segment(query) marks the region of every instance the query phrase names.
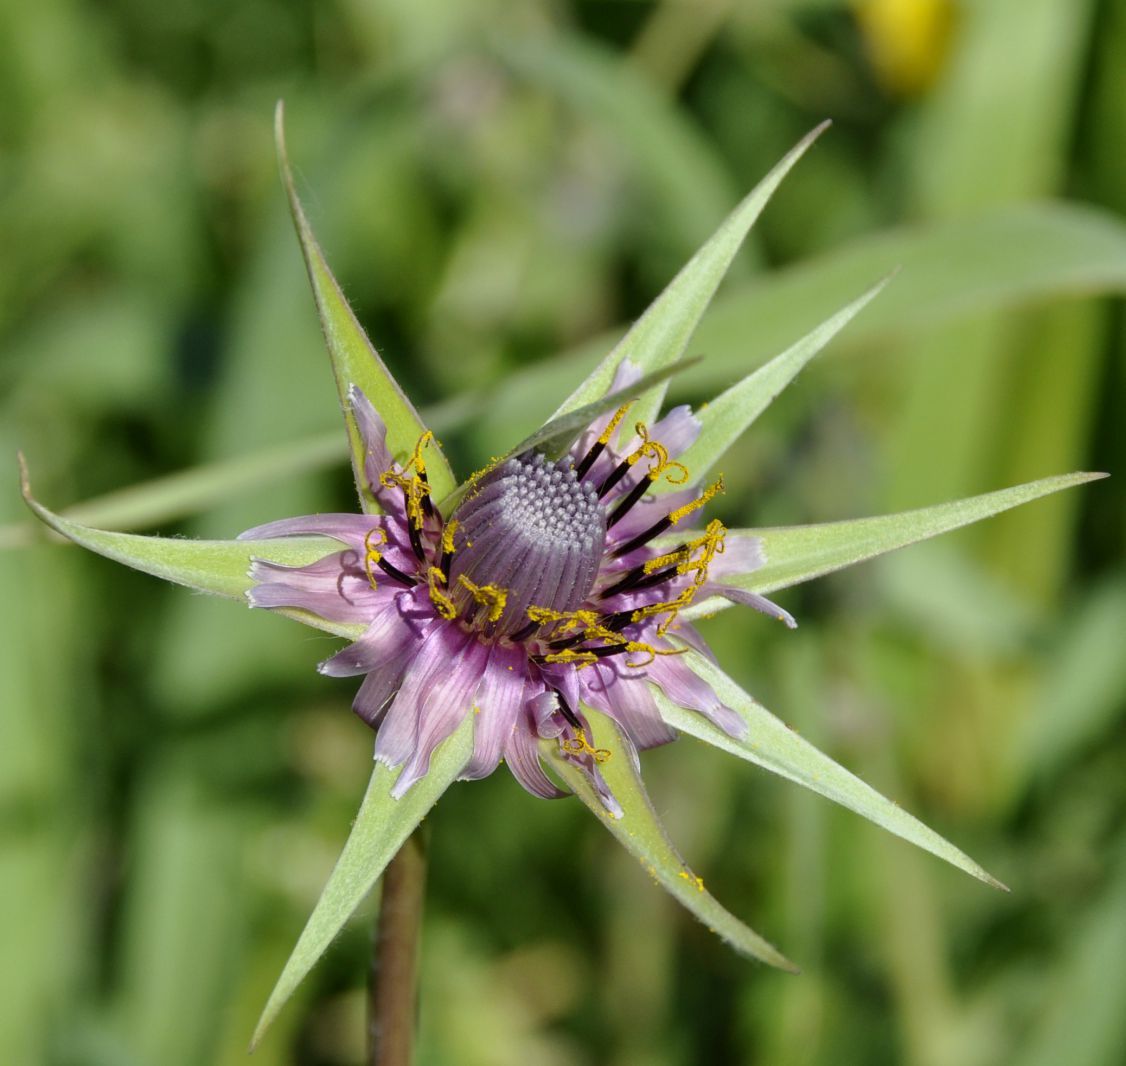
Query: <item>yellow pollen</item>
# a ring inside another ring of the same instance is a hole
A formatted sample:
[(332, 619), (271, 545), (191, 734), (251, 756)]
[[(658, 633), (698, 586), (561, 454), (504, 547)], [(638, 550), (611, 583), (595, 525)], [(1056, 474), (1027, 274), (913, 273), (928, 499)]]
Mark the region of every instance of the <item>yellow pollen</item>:
[(697, 890), (701, 893), (705, 891), (705, 886), (702, 877), (693, 874), (686, 870), (682, 870), (678, 876), (694, 885)]
[(478, 585), (463, 575), (459, 575), (457, 584), (466, 589), (477, 603), (488, 608), (487, 618), (488, 622), (495, 622), (499, 620), (505, 608), (507, 597), (507, 591), (495, 585)]
[(597, 623), (599, 616), (597, 612), (590, 610), (580, 610), (568, 612), (562, 612), (551, 608), (532, 605), (526, 609), (527, 618), (539, 626), (557, 622), (560, 626), (559, 633), (564, 633), (582, 630)]
[(647, 573), (665, 564), (676, 562), (678, 575), (693, 574), (692, 582), (673, 599), (644, 606), (635, 611), (630, 618), (634, 622), (664, 614), (668, 616), (658, 625), (657, 634), (664, 637), (675, 620), (679, 611), (690, 605), (698, 591), (706, 583), (708, 567), (716, 555), (724, 552), (726, 527), (717, 519), (713, 519), (707, 526), (703, 535), (676, 552), (647, 562), (644, 567)]
[[(377, 588), (377, 583), (373, 568), (382, 559), (382, 554), (375, 545), (385, 545), (388, 540), (386, 530), (381, 527), (375, 527), (366, 534), (364, 542), (365, 553), (364, 560), (364, 569), (370, 584), (373, 589)], [(373, 543), (373, 538), (378, 535), (379, 539)]]
[[(643, 654), (649, 657), (641, 661), (627, 660), (626, 665), (631, 668), (643, 668), (651, 664), (657, 656), (682, 654), (685, 649), (660, 649), (648, 643), (625, 639), (622, 634), (603, 625), (598, 614), (589, 610), (561, 612), (546, 608), (531, 606), (526, 612), (530, 619), (540, 624), (555, 622), (560, 624), (560, 633), (581, 631), (583, 641), (599, 641), (604, 647), (616, 647), (629, 654)], [(598, 662), (599, 657), (592, 649), (576, 648), (568, 648), (544, 655), (544, 661), (550, 663), (574, 664), (579, 670)]]
[(453, 620), (457, 614), (456, 608), (448, 594), (442, 588), (446, 580), (440, 568), (432, 565), (428, 570), (428, 586), (430, 599), (441, 616), (447, 620)]
[(387, 488), (399, 488), (404, 492), (407, 515), (415, 529), (421, 530), (424, 522), (424, 514), (421, 502), (429, 493), (423, 449), (425, 445), (433, 440), (433, 432), (428, 430), (419, 437), (410, 459), (400, 473), (393, 470), (386, 471), (380, 475), (380, 484)]
[(564, 751), (573, 755), (590, 755), (596, 763), (602, 764), (608, 761), (613, 753), (607, 749), (596, 749), (588, 742), (585, 731), (580, 727), (574, 737), (562, 740), (561, 745)]
[(451, 554), (455, 551), (454, 540), (454, 536), (460, 524), (457, 519), (451, 519), (444, 527), (441, 540), (441, 546), (444, 554)]
[(648, 428), (642, 421), (635, 424), (635, 432), (642, 442), (625, 460), (631, 467), (643, 458), (648, 458), (653, 462), (646, 475), (650, 481), (656, 481), (662, 474), (666, 474), (669, 484), (680, 485), (687, 482), (690, 473), (685, 465), (670, 459), (668, 450), (660, 441), (650, 438)]
[(635, 401), (631, 400), (619, 408), (618, 408), (605, 428), (596, 441), (604, 446), (608, 443), (623, 418)]
[(689, 514), (708, 503), (714, 496), (725, 491), (724, 482), (722, 476), (715, 482), (706, 488), (700, 497), (669, 513), (668, 517), (671, 524), (675, 525)]
[(466, 483), (468, 486), (464, 495), (464, 499), (468, 499), (479, 491), (479, 482), (498, 467), (502, 460), (502, 457), (493, 456), (486, 465), (470, 475)]
[(593, 652), (573, 649), (565, 649), (561, 651), (550, 653), (544, 656), (544, 661), (548, 663), (575, 664), (578, 670), (597, 662), (598, 658)]

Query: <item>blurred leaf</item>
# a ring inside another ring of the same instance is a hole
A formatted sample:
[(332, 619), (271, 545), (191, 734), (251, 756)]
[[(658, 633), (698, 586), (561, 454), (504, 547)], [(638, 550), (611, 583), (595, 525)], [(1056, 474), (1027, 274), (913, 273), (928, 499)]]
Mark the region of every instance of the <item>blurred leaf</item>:
[[(726, 583), (761, 594), (794, 585), (974, 522), (1054, 492), (1105, 477), (1102, 473), (1073, 473), (1044, 479), (991, 493), (898, 514), (824, 524), (756, 530), (727, 531), (728, 542), (742, 538), (759, 538), (766, 560), (763, 566), (749, 574), (725, 578)], [(725, 605), (711, 598), (681, 613), (688, 617), (698, 617)], [(665, 535), (653, 543), (670, 550), (681, 542), (681, 537)]]
[(652, 685), (664, 719), (675, 728), (806, 787), (859, 814), (896, 835), (945, 860), (994, 887), (1006, 888), (973, 860), (799, 736), (756, 701), (706, 657), (691, 649), (684, 653), (696, 674), (712, 687), (721, 702), (739, 714), (748, 727), (745, 740), (737, 740), (713, 725), (703, 715), (677, 706)]
[(1024, 1054), (1010, 1058), (1021, 1066), (1051, 1066), (1066, 1062), (1070, 1066), (1102, 1066), (1121, 1061), (1126, 1042), (1126, 1013), (1122, 1008), (1121, 964), (1126, 950), (1126, 865), (1120, 852), (1115, 870), (1117, 876), (1091, 908), (1083, 913), (1078, 929), (1072, 933), (1061, 964), (1044, 985), (1044, 1001), (1023, 1044)]
[[(59, 517), (105, 530), (137, 528), (175, 521), (244, 493), (278, 477), (290, 479), (300, 474), (318, 470), (343, 458), (344, 446), (338, 429), (330, 434), (260, 450), (237, 458), (199, 465), (115, 491), (64, 509)], [(0, 527), (0, 549), (23, 546), (35, 542), (41, 529), (33, 523), (21, 522)]]
[[(940, 325), (1049, 298), (1084, 297), (1126, 290), (1126, 223), (1111, 213), (1059, 201), (1002, 208), (974, 217), (903, 227), (860, 239), (810, 262), (760, 276), (718, 296), (692, 338), (693, 347), (705, 360), (676, 384), (679, 391), (723, 387), (791, 344), (853, 299), (858, 282), (875, 281), (898, 269), (896, 281), (841, 338), (841, 349), (860, 351), (919, 335)], [(610, 331), (558, 358), (514, 375), (496, 385), (489, 393), (490, 424), (477, 428), (485, 448), (492, 448), (500, 426), (507, 435), (543, 421), (544, 397), (562, 391), (621, 336)], [(468, 395), (441, 405), (441, 416), (459, 422), (472, 417), (482, 399)], [(616, 354), (590, 375), (582, 388), (608, 387)], [(587, 397), (580, 391), (568, 403), (580, 403)]]
[(600, 746), (611, 752), (611, 756), (598, 767), (622, 810), (621, 818), (615, 818), (608, 813), (587, 775), (566, 758), (560, 756), (558, 740), (543, 741), (541, 747), (553, 770), (660, 884), (712, 931), (743, 953), (774, 966), (793, 971), (797, 968), (770, 944), (720, 906), (678, 854), (663, 828), (645, 790), (631, 752), (624, 744), (620, 733), (610, 718), (584, 705), (584, 713), (589, 717)]
[(496, 40), (496, 47), (503, 61), (532, 84), (544, 87), (576, 112), (584, 123), (603, 132), (611, 147), (624, 155), (633, 172), (630, 184), (645, 198), (645, 225), (654, 227), (678, 251), (695, 248), (714, 226), (714, 219), (729, 209), (740, 193), (724, 159), (709, 136), (680, 107), (675, 99), (657, 89), (634, 65), (621, 62), (618, 56), (595, 44), (590, 37), (570, 34), (558, 35), (548, 42), (526, 33), (518, 38)]
[(474, 715), (466, 715), (456, 731), (434, 751), (428, 772), (398, 800), (391, 798), (391, 790), (400, 771), (377, 764), (345, 847), (263, 1011), (250, 1046), (256, 1045), (275, 1016), (360, 904), (404, 842), (462, 770), (472, 754)]
[(1122, 698), (1126, 688), (1126, 657), (1121, 654), (1123, 636), (1126, 632), (1126, 580), (1121, 576), (1106, 581), (1061, 617), (1061, 637), (1046, 654), (1043, 682), (1029, 712), (1020, 722), (1009, 751), (1021, 791), (1029, 778), (1054, 773), (1089, 745), (1096, 745), (1101, 736), (1109, 735), (1122, 711)]
[[(811, 359), (823, 349), (857, 313), (865, 307), (888, 284), (886, 280), (879, 283), (817, 327), (791, 347), (729, 389), (696, 412), (702, 427), (699, 437), (679, 458), (689, 469), (693, 482), (698, 482)], [(664, 480), (657, 483), (658, 491), (665, 491), (669, 487)]]
[(925, 642), (964, 654), (1017, 654), (1034, 629), (1037, 615), (1019, 589), (1014, 588), (954, 542), (943, 540), (926, 543), (909, 552), (889, 555), (874, 576), (878, 582), (877, 595), (886, 601), (896, 618), (911, 626)]
[[(426, 430), (415, 409), (384, 365), (354, 315), (327, 264), (300, 204), (289, 166), (284, 137), (284, 108), (279, 100), (275, 117), (275, 134), (279, 164), (332, 362), (337, 388), (351, 443), (353, 465), (357, 486), (365, 511), (376, 513), (379, 509), (364, 476), (365, 447), (352, 414), (348, 394), (352, 384), (361, 389), (376, 408), (386, 425), (388, 448), (393, 457), (404, 463)], [(427, 459), (427, 471), (434, 498), (441, 499), (454, 489), (456, 482), (439, 446), (434, 443)]]
[(209, 797), (200, 783), (206, 768), (191, 758), (184, 760), (153, 759), (136, 800), (133, 833), (129, 840), (129, 890), (120, 909), (115, 1013), (124, 1023), (135, 1062), (187, 1066), (213, 1061), (217, 1037), (216, 1021), (225, 1008), (239, 965), (238, 939), (244, 917), (245, 887), (241, 877), (249, 822), (244, 809), (228, 798)]
[[(670, 283), (623, 338), (555, 413), (564, 414), (605, 394), (621, 361), (627, 359), (647, 373), (678, 359), (684, 351), (744, 238), (785, 176), (828, 125), (823, 123), (808, 134), (784, 157), (740, 204)], [(659, 410), (664, 393), (663, 388), (638, 406), (635, 414), (643, 421), (650, 421), (654, 413)]]

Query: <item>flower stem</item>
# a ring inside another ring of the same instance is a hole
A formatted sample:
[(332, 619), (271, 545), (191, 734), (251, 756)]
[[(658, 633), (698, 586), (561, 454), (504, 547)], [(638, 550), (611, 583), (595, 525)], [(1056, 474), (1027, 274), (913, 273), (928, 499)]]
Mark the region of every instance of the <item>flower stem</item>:
[(373, 934), (369, 984), (368, 1017), (368, 1066), (411, 1066), (417, 1009), (416, 992), (427, 861), (424, 831), (420, 826), (404, 844), (383, 874), (380, 908)]

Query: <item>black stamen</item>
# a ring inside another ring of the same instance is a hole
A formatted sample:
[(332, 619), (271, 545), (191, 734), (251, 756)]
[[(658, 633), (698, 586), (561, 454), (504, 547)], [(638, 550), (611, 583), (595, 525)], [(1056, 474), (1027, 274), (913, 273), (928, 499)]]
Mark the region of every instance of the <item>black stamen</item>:
[(600, 592), (598, 597), (604, 599), (628, 590), (634, 583), (645, 575), (644, 565), (640, 564), (626, 572), (617, 582)]
[(554, 691), (558, 701), (560, 711), (563, 716), (572, 727), (577, 730), (582, 728), (582, 724), (568, 704), (561, 691), (555, 689)]
[(619, 631), (623, 629), (632, 622), (635, 610), (615, 612), (603, 617), (600, 623), (604, 628), (614, 631)]
[(527, 639), (538, 629), (540, 624), (531, 620), (529, 623), (511, 635), (509, 639), (514, 643), (520, 643)]
[(629, 650), (628, 645), (624, 643), (579, 649), (584, 653), (589, 653), (600, 659), (623, 653)]
[(623, 556), (636, 549), (641, 547), (666, 530), (672, 525), (672, 520), (668, 515), (659, 520), (646, 530), (624, 544), (616, 548), (611, 554), (615, 558)]
[(384, 558), (380, 557), (377, 564), (388, 576), (410, 588), (418, 584), (417, 580), (400, 570)]
[[(628, 591), (637, 591), (657, 585), (676, 576), (678, 571), (678, 566), (674, 565), (658, 571), (646, 572), (644, 563), (627, 572), (618, 582), (601, 592), (599, 597), (604, 599)], [(687, 546), (683, 545), (677, 551), (685, 550)]]
[(631, 510), (644, 495), (652, 483), (651, 479), (647, 476), (642, 478), (611, 514), (607, 521), (607, 530), (611, 529), (619, 521)]
[(623, 460), (612, 472), (605, 480), (599, 488), (597, 494), (599, 499), (603, 498), (613, 489), (629, 470), (631, 465), (627, 460)]
[(679, 569), (677, 565), (673, 565), (662, 570), (656, 571), (649, 574), (639, 580), (632, 586), (631, 591), (635, 592), (662, 584), (667, 581), (674, 579), (679, 573)]
[(576, 468), (575, 472), (577, 479), (581, 481), (585, 476), (601, 454), (605, 447), (604, 441), (596, 440)]
[(421, 540), (420, 531), (409, 518), (407, 524), (410, 543), (413, 550), (420, 563), (425, 561), (425, 555)]
[(419, 479), (424, 489), (424, 491), (420, 498), (420, 502), (423, 512), (426, 517), (433, 517), (435, 510), (430, 495), (427, 475), (424, 472), (419, 475)]

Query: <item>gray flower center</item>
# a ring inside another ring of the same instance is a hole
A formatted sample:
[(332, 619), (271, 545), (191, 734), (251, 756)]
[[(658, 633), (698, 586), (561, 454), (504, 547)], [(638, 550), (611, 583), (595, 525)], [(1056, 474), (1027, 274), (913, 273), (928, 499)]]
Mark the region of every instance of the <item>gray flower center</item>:
[(491, 587), (504, 593), (504, 609), (496, 627), (499, 633), (513, 634), (526, 626), (529, 606), (564, 612), (579, 608), (594, 586), (605, 543), (605, 513), (592, 486), (577, 480), (570, 457), (553, 464), (539, 453), (531, 453), (507, 461), (483, 479), (477, 491), (463, 502), (452, 518), (459, 522), (450, 572), (450, 591), (460, 610), (471, 612), (473, 603), (482, 604), (482, 597), (475, 599), (471, 588)]

